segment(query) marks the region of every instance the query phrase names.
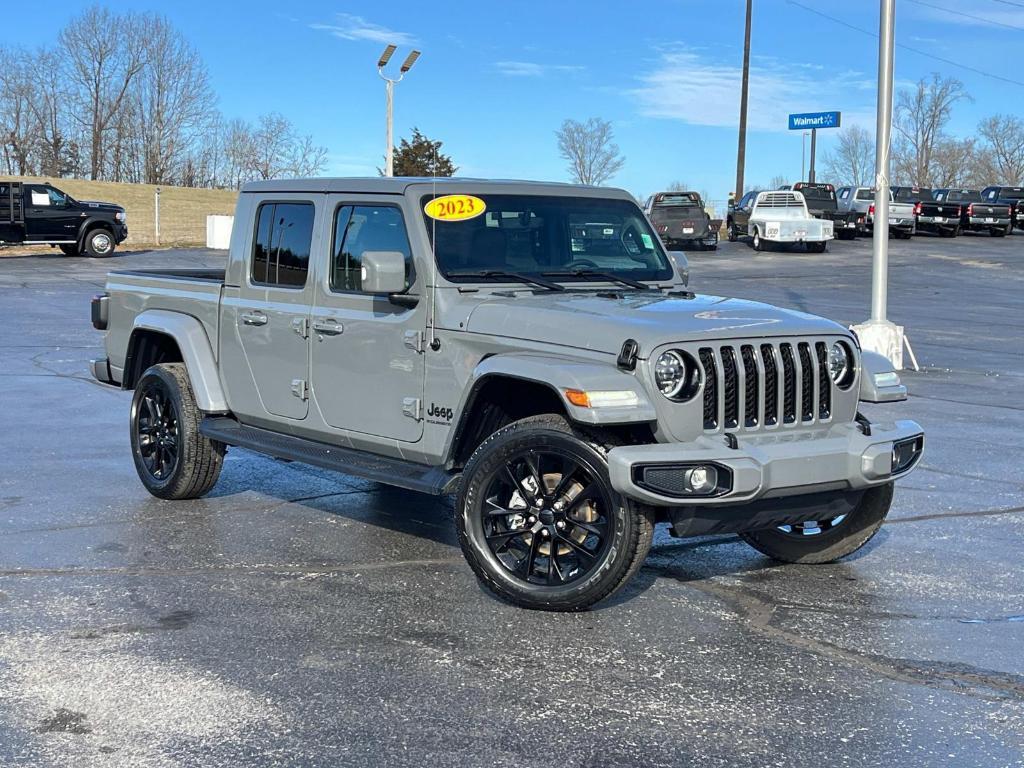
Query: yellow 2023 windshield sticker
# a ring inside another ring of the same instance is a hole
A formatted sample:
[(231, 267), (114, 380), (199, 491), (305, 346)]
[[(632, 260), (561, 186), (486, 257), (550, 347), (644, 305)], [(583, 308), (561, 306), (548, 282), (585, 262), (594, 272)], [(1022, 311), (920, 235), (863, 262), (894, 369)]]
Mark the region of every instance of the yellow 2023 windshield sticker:
[(474, 196), (457, 194), (443, 196), (432, 199), (424, 207), (425, 212), (428, 217), (441, 221), (460, 221), (474, 218), (483, 214), (486, 210), (486, 203), (481, 199)]

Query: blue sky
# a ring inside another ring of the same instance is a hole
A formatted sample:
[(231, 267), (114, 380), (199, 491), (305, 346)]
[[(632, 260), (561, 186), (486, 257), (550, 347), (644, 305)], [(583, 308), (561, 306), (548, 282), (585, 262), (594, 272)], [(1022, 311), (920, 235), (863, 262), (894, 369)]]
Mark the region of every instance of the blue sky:
[[(385, 40), (401, 44), (396, 60), (414, 45), (424, 56), (396, 91), (395, 140), (416, 126), (432, 138), (443, 140), (461, 175), (566, 180), (565, 162), (558, 157), (554, 132), (565, 117), (610, 119), (627, 164), (611, 183), (645, 195), (678, 179), (721, 200), (733, 189), (743, 14), (742, 0), (651, 0), (638, 4), (607, 1), (433, 2), (250, 1), (236, 4), (214, 0), (123, 0), (109, 4), (113, 10), (155, 10), (167, 14), (203, 55), (225, 116), (252, 119), (263, 112), (280, 111), (331, 151), (328, 174), (368, 175), (382, 164), (384, 92), (374, 66)], [(747, 186), (781, 175), (796, 181), (801, 169), (801, 134), (784, 130), (789, 111), (842, 110), (844, 122), (874, 127), (877, 39), (814, 13), (810, 8), (866, 30), (877, 31), (879, 5), (873, 0), (755, 0)], [(897, 0), (897, 43), (991, 73), (1024, 81), (1020, 67), (1024, 33), (1024, 0)], [(952, 130), (969, 136), (980, 118), (997, 112), (1024, 113), (1024, 86), (1005, 83), (902, 49), (896, 49), (897, 85), (910, 83), (934, 71), (960, 76), (974, 99), (955, 108)], [(46, 45), (63, 25), (89, 3), (69, 0), (55, 4), (16, 3), (6, 9), (0, 44)], [(821, 131), (819, 149), (826, 152), (832, 139)]]

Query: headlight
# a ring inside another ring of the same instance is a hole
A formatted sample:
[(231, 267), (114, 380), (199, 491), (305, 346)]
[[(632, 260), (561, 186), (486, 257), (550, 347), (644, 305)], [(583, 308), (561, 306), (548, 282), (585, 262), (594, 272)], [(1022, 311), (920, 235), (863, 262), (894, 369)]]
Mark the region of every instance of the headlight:
[(829, 371), (834, 382), (842, 388), (849, 386), (853, 378), (853, 356), (847, 344), (843, 342), (836, 342), (831, 346), (828, 359)]
[(122, 211), (117, 211), (119, 212), (115, 212), (115, 220), (122, 222), (122, 223), (126, 221), (126, 213)]
[(661, 393), (670, 399), (678, 395), (685, 381), (685, 364), (680, 354), (675, 351), (667, 351), (660, 355), (655, 366), (655, 381)]
[(676, 401), (683, 401), (692, 398), (699, 389), (701, 378), (700, 370), (695, 360), (687, 353), (676, 350), (669, 350), (659, 356), (654, 367), (654, 374), (656, 385), (666, 398)]

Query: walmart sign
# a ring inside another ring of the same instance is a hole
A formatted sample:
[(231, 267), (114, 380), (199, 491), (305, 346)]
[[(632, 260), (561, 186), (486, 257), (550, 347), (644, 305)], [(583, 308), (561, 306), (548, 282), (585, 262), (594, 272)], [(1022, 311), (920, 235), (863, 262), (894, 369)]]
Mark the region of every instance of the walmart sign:
[(789, 115), (789, 130), (804, 130), (813, 129), (836, 128), (840, 127), (841, 123), (841, 112), (835, 111), (827, 112), (792, 114)]

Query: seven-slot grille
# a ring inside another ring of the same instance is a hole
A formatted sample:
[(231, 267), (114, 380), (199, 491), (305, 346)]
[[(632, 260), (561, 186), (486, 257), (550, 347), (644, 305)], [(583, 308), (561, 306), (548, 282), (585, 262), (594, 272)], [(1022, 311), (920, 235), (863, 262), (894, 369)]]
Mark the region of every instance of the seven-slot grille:
[(750, 344), (725, 344), (700, 347), (697, 354), (704, 373), (703, 410), (704, 429), (708, 431), (732, 430), (815, 423), (830, 420), (832, 411), (833, 384), (828, 366), (829, 345), (826, 341), (795, 340)]

